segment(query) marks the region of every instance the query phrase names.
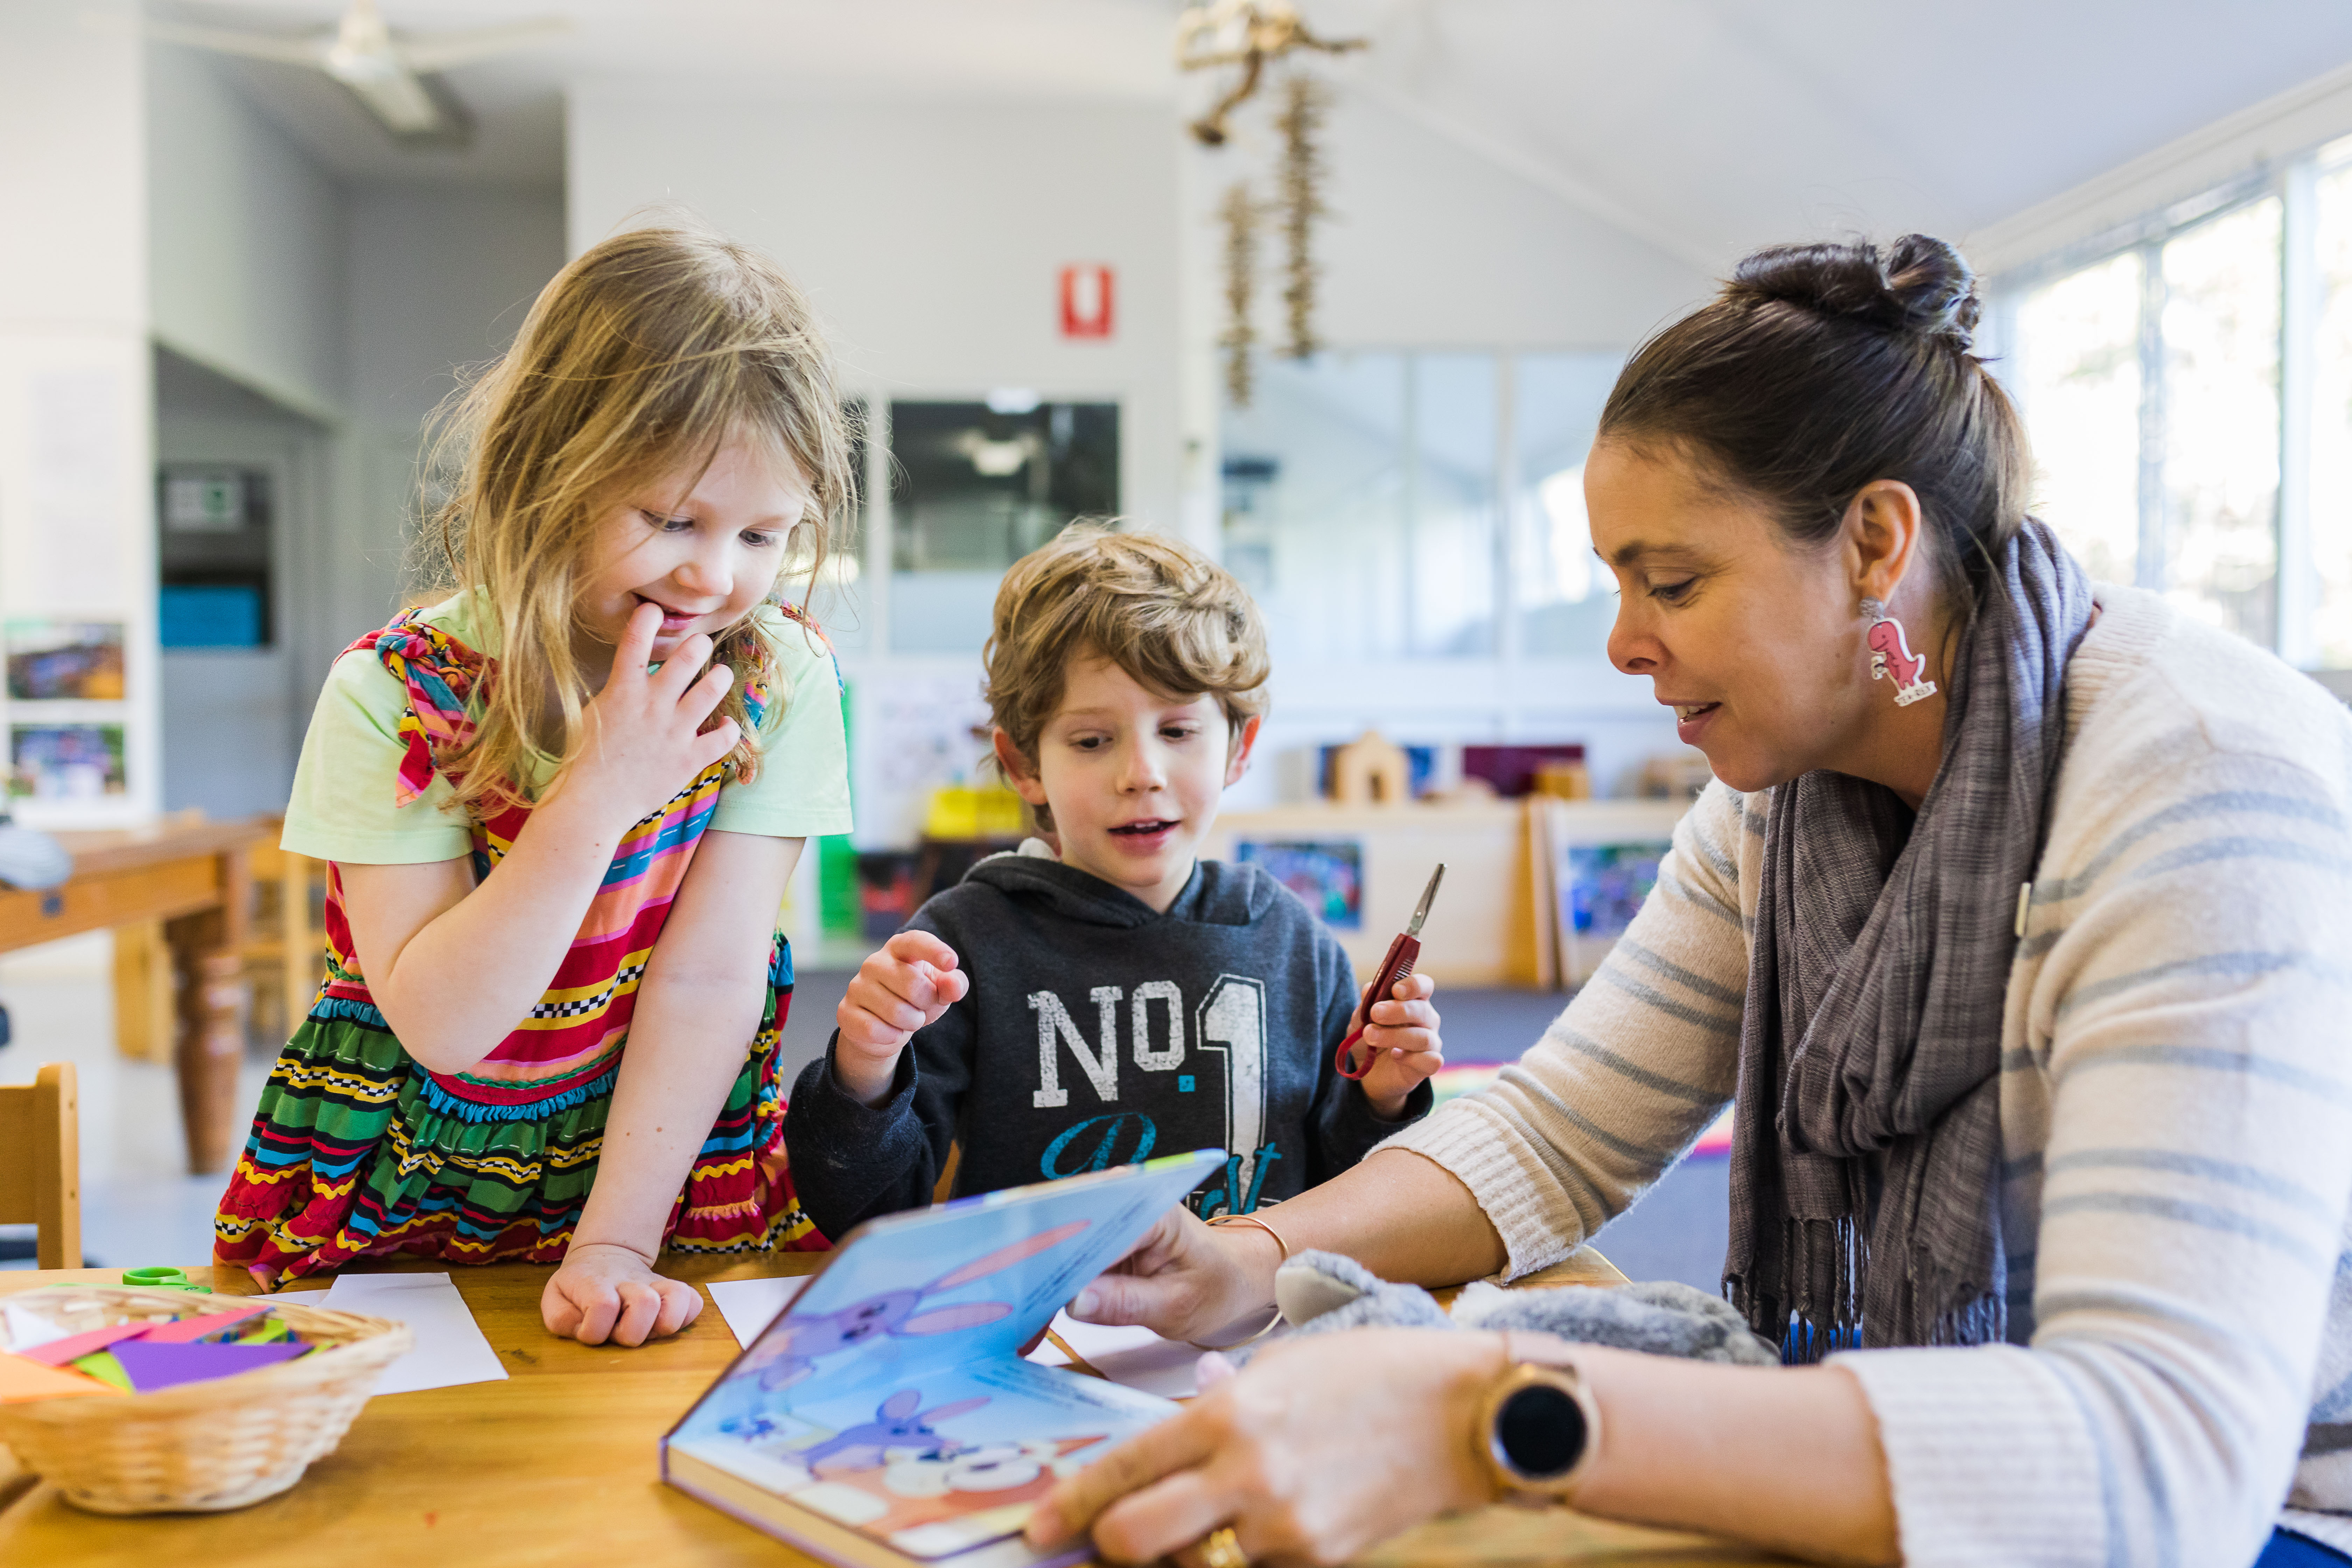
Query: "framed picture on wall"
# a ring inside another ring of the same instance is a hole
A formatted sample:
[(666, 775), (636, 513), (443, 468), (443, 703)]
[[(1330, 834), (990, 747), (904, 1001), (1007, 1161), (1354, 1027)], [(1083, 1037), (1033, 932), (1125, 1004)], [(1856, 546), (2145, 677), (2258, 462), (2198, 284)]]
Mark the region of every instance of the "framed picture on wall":
[(1554, 869), (1563, 980), (1572, 988), (1590, 979), (1657, 883), (1660, 864), (1672, 844), (1664, 842), (1560, 844)]
[(23, 700), (121, 700), (125, 696), (124, 625), (118, 621), (88, 622), (11, 617), (5, 624), (6, 690), (9, 698)]
[(45, 801), (96, 800), (125, 792), (124, 727), (119, 723), (19, 723), (10, 725), (9, 795)]
[(1361, 929), (1363, 892), (1362, 878), (1363, 850), (1360, 841), (1268, 841), (1242, 839), (1234, 843), (1234, 861), (1258, 865), (1301, 899), (1325, 924), (1338, 930), (1354, 931)]

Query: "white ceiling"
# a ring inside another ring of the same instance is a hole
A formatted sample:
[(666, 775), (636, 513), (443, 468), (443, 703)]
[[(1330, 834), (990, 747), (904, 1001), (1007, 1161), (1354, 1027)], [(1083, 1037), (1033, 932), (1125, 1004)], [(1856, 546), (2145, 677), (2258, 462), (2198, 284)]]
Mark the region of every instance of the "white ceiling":
[[(1368, 33), (1376, 47), (1335, 69), (1367, 92), (1685, 256), (1717, 264), (1770, 239), (1843, 229), (1969, 234), (2239, 110), (2352, 61), (2352, 5), (2338, 0), (1298, 0), (1309, 20), (1326, 33)], [(576, 24), (568, 39), (448, 77), (481, 125), (475, 147), (463, 154), (397, 149), (339, 88), (296, 68), (230, 62), (246, 90), (328, 165), (350, 179), (560, 183), (562, 83), (585, 77), (635, 79), (689, 110), (697, 92), (1155, 99), (1196, 109), (1206, 84), (1180, 80), (1169, 59), (1175, 0), (382, 0), (394, 28), (428, 32), (560, 14)], [(175, 16), (287, 32), (331, 25), (338, 0), (179, 0)]]

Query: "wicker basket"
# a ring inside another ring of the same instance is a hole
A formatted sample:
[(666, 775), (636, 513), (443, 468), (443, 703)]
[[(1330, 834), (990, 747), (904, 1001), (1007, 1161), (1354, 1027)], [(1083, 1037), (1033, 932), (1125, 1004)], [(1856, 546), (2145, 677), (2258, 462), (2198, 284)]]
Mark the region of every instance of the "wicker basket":
[[(299, 1297), (271, 1300), (278, 1316), (315, 1349), (300, 1357), (234, 1375), (136, 1395), (0, 1405), (0, 1440), (26, 1468), (52, 1482), (67, 1500), (82, 1509), (108, 1514), (227, 1510), (247, 1506), (292, 1488), (311, 1461), (332, 1450), (369, 1396), (382, 1371), (414, 1343), (410, 1330), (397, 1322), (298, 1304)], [(149, 1289), (64, 1286), (14, 1299), (75, 1332), (127, 1322), (169, 1321), (215, 1311), (246, 1299)]]

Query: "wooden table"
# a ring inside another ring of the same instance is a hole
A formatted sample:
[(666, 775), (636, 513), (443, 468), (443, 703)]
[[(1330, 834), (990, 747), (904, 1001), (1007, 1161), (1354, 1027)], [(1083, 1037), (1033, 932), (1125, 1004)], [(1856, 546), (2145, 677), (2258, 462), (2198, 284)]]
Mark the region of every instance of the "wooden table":
[[(317, 1568), (318, 1563), (499, 1564), (814, 1564), (814, 1560), (658, 1481), (657, 1440), (731, 1360), (738, 1347), (714, 1305), (681, 1335), (635, 1349), (590, 1348), (548, 1335), (538, 1312), (548, 1268), (504, 1265), (447, 1268), (510, 1375), (506, 1382), (383, 1396), (370, 1402), (334, 1453), (317, 1462), (290, 1492), (235, 1513), (111, 1518), (79, 1512), (0, 1458), (0, 1563), (117, 1568), (235, 1562), (242, 1568)], [(1382, 1545), (1364, 1560), (1381, 1568), (1524, 1568), (1538, 1563), (1637, 1563), (1654, 1567), (1778, 1562), (1708, 1538), (1591, 1520), (1566, 1511), (1500, 1508), (1433, 1522)], [(670, 1259), (669, 1272), (698, 1282), (814, 1272), (820, 1256), (782, 1255), (741, 1261)], [(0, 1271), (0, 1294), (49, 1283), (119, 1280), (117, 1271)], [(1622, 1283), (1607, 1262), (1590, 1253), (1542, 1277), (1549, 1282)], [(238, 1270), (188, 1268), (189, 1277), (226, 1293), (251, 1294), (250, 1283)], [(444, 1264), (394, 1265), (437, 1272)]]
[(272, 833), (266, 819), (227, 823), (172, 820), (134, 829), (60, 833), (56, 836), (73, 856), (74, 873), (63, 886), (44, 891), (0, 889), (0, 952), (90, 931), (162, 921), (175, 972), (178, 1028), (174, 1052), (190, 1169), (197, 1174), (224, 1170), (238, 1140), (235, 1086), (244, 1048), (245, 993), (240, 972), (251, 895), (247, 853)]

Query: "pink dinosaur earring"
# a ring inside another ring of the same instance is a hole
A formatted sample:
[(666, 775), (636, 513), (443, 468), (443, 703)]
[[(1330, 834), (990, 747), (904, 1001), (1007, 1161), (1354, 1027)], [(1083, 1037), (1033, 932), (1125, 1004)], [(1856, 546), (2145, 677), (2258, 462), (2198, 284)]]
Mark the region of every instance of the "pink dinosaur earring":
[(1862, 609), (1874, 620), (1865, 640), (1872, 652), (1872, 679), (1892, 679), (1895, 685), (1895, 700), (1899, 708), (1936, 694), (1937, 683), (1926, 678), (1926, 662), (1910, 651), (1904, 626), (1889, 615), (1883, 601), (1868, 597), (1862, 599)]

